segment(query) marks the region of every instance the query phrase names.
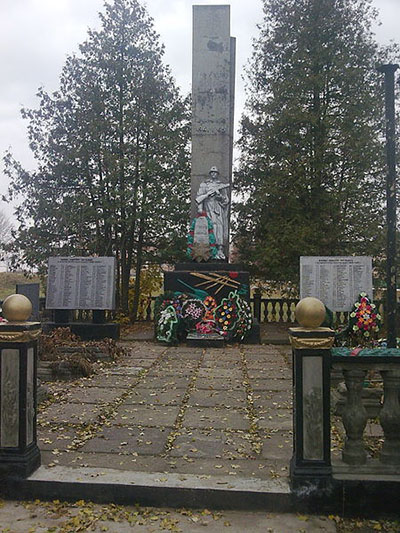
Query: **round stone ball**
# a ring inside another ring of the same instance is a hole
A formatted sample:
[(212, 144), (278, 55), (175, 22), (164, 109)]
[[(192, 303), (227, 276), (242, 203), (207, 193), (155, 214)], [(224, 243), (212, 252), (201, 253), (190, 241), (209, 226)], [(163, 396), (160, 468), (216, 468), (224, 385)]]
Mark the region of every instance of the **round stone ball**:
[(3, 302), (2, 309), (4, 319), (5, 318), (10, 322), (22, 322), (27, 320), (30, 316), (32, 312), (32, 305), (30, 300), (26, 296), (19, 294), (14, 294), (7, 297)]
[(313, 297), (306, 297), (299, 301), (296, 307), (295, 312), (296, 318), (299, 324), (305, 328), (311, 329), (318, 328), (324, 321), (326, 312), (324, 304), (318, 299)]

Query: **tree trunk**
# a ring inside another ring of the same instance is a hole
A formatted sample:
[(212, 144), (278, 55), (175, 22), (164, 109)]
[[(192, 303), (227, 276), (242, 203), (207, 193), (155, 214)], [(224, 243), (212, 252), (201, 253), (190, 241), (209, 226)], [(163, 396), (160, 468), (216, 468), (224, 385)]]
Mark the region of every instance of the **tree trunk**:
[(139, 235), (137, 250), (136, 265), (135, 273), (134, 294), (131, 316), (131, 321), (134, 322), (138, 319), (138, 313), (140, 294), (141, 268), (142, 270), (143, 253), (144, 231), (145, 227), (144, 218), (140, 218)]

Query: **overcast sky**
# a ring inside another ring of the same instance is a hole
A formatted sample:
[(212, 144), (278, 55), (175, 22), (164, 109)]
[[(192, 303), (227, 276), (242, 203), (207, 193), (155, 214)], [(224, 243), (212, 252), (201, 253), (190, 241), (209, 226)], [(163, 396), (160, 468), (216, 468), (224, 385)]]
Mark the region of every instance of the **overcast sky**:
[[(88, 27), (98, 27), (98, 12), (103, 9), (104, 0), (0, 0), (0, 152), (1, 158), (7, 148), (11, 147), (14, 154), (27, 168), (32, 168), (34, 164), (28, 147), (25, 122), (20, 117), (20, 106), (33, 107), (37, 105), (36, 92), (38, 87), (43, 86), (50, 92), (57, 89), (59, 76), (67, 55), (78, 51), (78, 45), (85, 40)], [(154, 18), (155, 27), (166, 47), (165, 60), (170, 66), (174, 77), (184, 93), (190, 92), (191, 70), (192, 4), (231, 4), (231, 35), (237, 37), (237, 72), (235, 116), (238, 120), (244, 102), (243, 83), (241, 79), (243, 67), (251, 53), (251, 40), (257, 33), (256, 25), (262, 20), (261, 0), (220, 0), (145, 0), (150, 15)], [(394, 40), (400, 44), (400, 0), (374, 0), (373, 4), (379, 9), (381, 25), (375, 29), (379, 41), (383, 43)], [(1, 169), (0, 178), (0, 193), (5, 192), (7, 185), (6, 178)], [(9, 215), (12, 211), (12, 207), (0, 202), (0, 209)]]

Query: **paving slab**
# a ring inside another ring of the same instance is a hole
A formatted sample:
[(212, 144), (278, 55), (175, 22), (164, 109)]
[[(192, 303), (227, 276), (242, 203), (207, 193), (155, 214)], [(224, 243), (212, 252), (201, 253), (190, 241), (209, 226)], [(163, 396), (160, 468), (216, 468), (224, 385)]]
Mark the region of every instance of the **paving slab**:
[(193, 391), (190, 396), (188, 401), (188, 405), (196, 407), (220, 407), (246, 408), (246, 391), (243, 389), (231, 390), (224, 389), (220, 390), (213, 390), (201, 389)]
[(255, 407), (259, 409), (267, 409), (270, 407), (292, 409), (293, 399), (292, 401), (293, 392), (292, 390), (278, 391), (264, 391), (258, 390), (254, 391), (252, 396)]
[(46, 467), (53, 465), (51, 468), (58, 466), (64, 466), (79, 470), (79, 469), (88, 467), (94, 469), (96, 477), (101, 476), (104, 469), (108, 468), (117, 469), (122, 471), (143, 472), (162, 472), (169, 471), (170, 467), (166, 458), (159, 455), (143, 454), (114, 453), (100, 452), (88, 452), (81, 450), (60, 454), (55, 457), (49, 450), (45, 450), (41, 453), (42, 457), (42, 465)]
[(114, 375), (111, 374), (107, 375), (97, 375), (92, 378), (87, 379), (84, 386), (91, 387), (104, 387), (109, 388), (128, 389), (137, 384), (139, 378), (136, 376), (118, 375)]
[(152, 358), (134, 357), (136, 358), (130, 358), (123, 367), (123, 368), (130, 367), (146, 368), (147, 369), (151, 367), (157, 360), (157, 358), (150, 357)]
[(183, 429), (177, 437), (172, 448), (168, 454), (169, 456), (174, 457), (217, 458), (229, 459), (250, 458), (255, 459), (256, 455), (252, 448), (251, 443), (244, 432), (236, 431), (225, 431), (213, 429), (195, 429), (191, 430), (187, 429)]
[(199, 389), (212, 390), (237, 390), (243, 388), (243, 379), (241, 378), (234, 379), (222, 378), (200, 378), (202, 377), (196, 379), (195, 387), (198, 391)]
[(147, 388), (158, 389), (187, 388), (190, 380), (190, 376), (173, 377), (175, 376), (158, 376), (154, 377), (150, 376), (145, 376), (140, 382), (142, 388), (149, 387)]
[(201, 364), (202, 368), (219, 369), (232, 369), (241, 371), (242, 367), (242, 361), (240, 360), (222, 359), (224, 360), (209, 360), (203, 359)]
[(228, 369), (218, 368), (200, 368), (197, 375), (199, 380), (201, 378), (212, 379), (210, 380), (217, 379), (240, 380), (244, 379), (243, 378), (243, 374), (241, 368), (232, 368)]
[(292, 384), (290, 380), (284, 379), (280, 379), (274, 378), (276, 379), (252, 379), (250, 382), (251, 386), (254, 391), (277, 391), (292, 390)]
[(143, 388), (139, 385), (134, 388), (132, 392), (125, 401), (126, 405), (134, 404), (161, 405), (174, 405), (181, 404), (187, 389), (180, 389), (176, 388), (168, 390), (163, 389)]
[(86, 388), (80, 387), (74, 387), (69, 390), (66, 394), (69, 402), (76, 403), (85, 403), (102, 404), (106, 404), (113, 401), (117, 398), (120, 397), (123, 392), (121, 389), (117, 389), (104, 387), (90, 387)]
[(287, 460), (278, 460), (276, 459), (266, 460), (260, 457), (255, 459), (242, 459), (228, 460), (220, 457), (210, 458), (187, 457), (171, 457), (169, 467), (171, 472), (186, 474), (197, 474), (212, 479), (216, 476), (229, 476), (226, 482), (220, 483), (229, 488), (231, 480), (239, 480), (242, 478), (252, 478), (262, 480), (281, 480), (286, 483), (288, 472), (288, 464)]
[(185, 413), (183, 422), (185, 427), (196, 428), (232, 429), (249, 429), (249, 421), (245, 410), (218, 408), (199, 408), (189, 406)]
[(64, 403), (62, 404), (53, 404), (39, 413), (38, 418), (38, 424), (43, 424), (47, 422), (60, 424), (64, 423), (85, 424), (92, 422), (101, 412), (101, 407), (94, 404), (82, 404)]
[(292, 410), (288, 409), (269, 408), (267, 409), (256, 409), (255, 414), (257, 418), (257, 423), (260, 428), (266, 428), (282, 430), (292, 430), (292, 425), (293, 415)]
[(262, 447), (261, 457), (267, 459), (277, 459), (290, 461), (292, 455), (293, 433), (290, 431), (277, 431), (279, 430), (270, 431), (264, 430), (259, 433), (261, 437)]
[(248, 376), (252, 379), (291, 379), (292, 375), (291, 371), (287, 368), (282, 368), (278, 367), (274, 368), (249, 368), (248, 366), (247, 370)]
[(197, 366), (190, 363), (188, 365), (186, 362), (177, 364), (176, 363), (170, 364), (165, 364), (161, 366), (150, 369), (146, 375), (146, 379), (154, 377), (181, 377), (190, 376), (197, 371)]
[(99, 452), (105, 454), (126, 454), (155, 455), (163, 453), (169, 432), (169, 429), (161, 428), (137, 427), (133, 426), (128, 428), (114, 425), (110, 427), (106, 427), (93, 438), (82, 446), (78, 451), (87, 452)]
[(128, 425), (140, 425), (150, 427), (158, 427), (173, 426), (179, 411), (179, 406), (136, 405), (130, 404), (124, 402), (117, 410), (115, 416), (112, 420), (113, 424)]
[(240, 353), (238, 349), (237, 353), (225, 353), (221, 352), (221, 353), (212, 354), (207, 351), (203, 358), (203, 364), (210, 363), (215, 363), (213, 364), (223, 363), (240, 364), (242, 358)]
[(78, 427), (73, 428), (71, 427), (67, 427), (62, 429), (58, 427), (47, 427), (43, 428), (39, 426), (37, 433), (37, 443), (41, 451), (46, 450), (66, 450), (76, 436), (78, 432)]
[(104, 375), (119, 375), (117, 376), (123, 375), (132, 376), (136, 376), (145, 369), (144, 368), (143, 366), (130, 366), (126, 365), (128, 366), (120, 367), (120, 366), (115, 369), (112, 369), (105, 372)]

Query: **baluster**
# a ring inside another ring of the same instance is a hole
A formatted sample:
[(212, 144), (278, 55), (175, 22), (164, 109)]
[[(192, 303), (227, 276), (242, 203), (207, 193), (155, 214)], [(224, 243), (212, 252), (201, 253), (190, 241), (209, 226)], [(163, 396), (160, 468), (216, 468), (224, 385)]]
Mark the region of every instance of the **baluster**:
[(384, 386), (384, 403), (380, 413), (380, 421), (384, 434), (385, 438), (380, 456), (380, 461), (385, 464), (394, 465), (400, 464), (400, 406), (399, 402), (400, 384), (400, 371), (396, 370), (386, 370), (381, 372)]
[(151, 297), (148, 297), (147, 300), (146, 317), (146, 321), (151, 321), (151, 311), (152, 301)]
[(280, 322), (281, 316), (281, 303), (278, 299), (275, 303), (275, 322)]
[(261, 299), (260, 310), (260, 322), (265, 322), (266, 320), (266, 301), (263, 299)]
[(269, 300), (268, 299), (264, 299), (262, 300), (263, 310), (263, 322), (268, 322), (268, 304)]
[(287, 302), (284, 301), (282, 305), (282, 318), (283, 322), (287, 323), (288, 321), (288, 306)]
[(266, 306), (266, 314), (267, 322), (272, 322), (273, 320), (273, 305), (271, 301), (269, 301)]
[(295, 308), (297, 304), (295, 302), (291, 301), (290, 306), (290, 322), (293, 323), (296, 321), (295, 312)]
[(363, 382), (367, 371), (359, 369), (343, 370), (347, 392), (347, 399), (342, 416), (343, 424), (346, 430), (346, 438), (344, 448), (342, 454), (342, 458), (345, 463), (353, 465), (360, 465), (365, 464), (367, 457), (363, 441), (363, 434), (368, 418), (367, 413), (361, 398), (363, 386)]

